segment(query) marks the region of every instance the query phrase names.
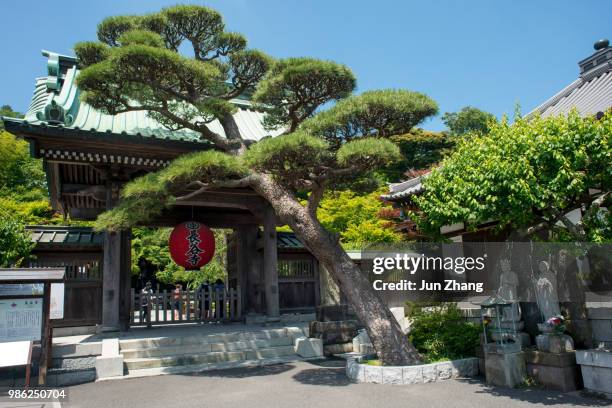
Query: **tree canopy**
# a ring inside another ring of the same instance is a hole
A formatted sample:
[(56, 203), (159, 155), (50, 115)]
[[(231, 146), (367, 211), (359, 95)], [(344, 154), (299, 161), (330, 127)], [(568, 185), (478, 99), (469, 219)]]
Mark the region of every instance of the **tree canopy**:
[(475, 132), (483, 134), (488, 132), (491, 123), (496, 121), (496, 117), (492, 114), (471, 106), (467, 106), (456, 112), (446, 112), (442, 117), (443, 121), (452, 135), (460, 136), (471, 132)]
[[(609, 138), (612, 133), (612, 115), (609, 111), (601, 120), (591, 117), (582, 118), (575, 111), (566, 116), (542, 118), (519, 118), (513, 125), (507, 122), (493, 123), (488, 134), (478, 135), (458, 142), (455, 152), (424, 180), (425, 194), (414, 199), (422, 212), (421, 227), (437, 235), (441, 226), (463, 221), (472, 226), (491, 220), (498, 220), (501, 226), (511, 226), (531, 234), (544, 229), (555, 234), (552, 239), (561, 239), (565, 236), (578, 241), (603, 241), (612, 239), (612, 221), (609, 210), (603, 208), (610, 205), (610, 191), (612, 187), (612, 155)], [(576, 225), (566, 217), (565, 213), (580, 207), (586, 212), (583, 221)], [(592, 195), (593, 190), (601, 193)]]
[(394, 223), (380, 216), (384, 209), (389, 209), (379, 198), (384, 191), (378, 190), (368, 194), (361, 195), (349, 190), (331, 192), (323, 198), (317, 213), (319, 220), (327, 229), (340, 235), (340, 240), (346, 248), (358, 249), (369, 243), (384, 243), (399, 242), (403, 237), (394, 230)]
[[(21, 113), (14, 111), (10, 105), (4, 105), (0, 106), (0, 116), (11, 117), (16, 118), (20, 118), (23, 116)], [(4, 124), (1, 120), (0, 123), (0, 131), (1, 133), (4, 129)]]
[[(142, 109), (169, 129), (190, 129), (200, 134), (201, 139), (210, 143), (214, 150), (193, 153), (174, 161), (160, 171), (135, 179), (122, 190), (120, 205), (98, 217), (97, 228), (115, 230), (133, 227), (159, 215), (165, 208), (193, 199), (209, 189), (250, 187), (267, 201), (279, 221), (288, 225), (343, 287), (347, 297), (368, 329), (373, 342), (385, 362), (399, 364), (418, 360), (418, 354), (402, 334), (398, 324), (340, 245), (338, 235), (324, 228), (317, 216), (317, 210), (326, 190), (343, 186), (399, 159), (399, 147), (388, 139), (392, 135), (406, 133), (438, 110), (437, 104), (426, 95), (413, 91), (393, 89), (369, 91), (353, 96), (356, 81), (349, 68), (339, 63), (311, 58), (290, 58), (275, 60), (260, 51), (249, 49), (245, 38), (239, 34), (226, 32), (221, 15), (207, 7), (178, 5), (145, 16), (122, 16), (107, 18), (98, 25), (98, 42), (78, 43), (75, 48), (82, 70), (77, 79), (84, 101), (96, 108), (112, 114)], [(233, 115), (237, 108), (231, 100), (245, 94), (252, 94), (252, 107), (266, 112), (265, 128), (280, 129), (282, 135), (253, 143), (240, 130)], [(218, 132), (208, 126), (215, 119), (224, 131)], [(267, 286), (267, 299), (273, 299), (274, 288)], [(185, 47), (190, 47), (194, 53), (184, 53)]]
[(0, 183), (0, 249), (0, 267), (18, 266), (28, 257), (33, 246), (30, 235), (24, 228), (25, 224), (45, 224), (55, 222), (59, 220), (53, 213), (48, 202), (45, 176), (42, 167), (41, 161), (30, 157), (28, 144), (5, 131), (0, 131)]

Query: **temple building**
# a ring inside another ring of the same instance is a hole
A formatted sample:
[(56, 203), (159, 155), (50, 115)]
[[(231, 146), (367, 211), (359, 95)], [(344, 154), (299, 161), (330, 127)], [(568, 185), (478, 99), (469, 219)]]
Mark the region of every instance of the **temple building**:
[[(47, 61), (47, 75), (37, 79), (31, 103), (23, 119), (3, 118), (6, 130), (30, 142), (32, 156), (43, 160), (52, 208), (73, 220), (93, 220), (104, 211), (117, 205), (123, 185), (136, 177), (161, 169), (180, 155), (214, 148), (209, 142), (200, 139), (200, 135), (190, 130), (169, 130), (140, 110), (110, 116), (82, 102), (76, 80), (79, 70), (76, 58), (43, 51)], [(198, 221), (212, 228), (232, 229), (228, 250), (228, 285), (239, 293), (238, 316), (256, 315), (276, 320), (283, 313), (315, 310), (321, 299), (317, 261), (292, 234), (276, 233), (277, 220), (269, 204), (249, 188), (211, 190), (173, 207), (146, 226), (153, 227), (171, 227), (185, 221)], [(34, 264), (41, 266), (68, 266), (65, 296), (66, 313), (63, 325), (96, 325), (103, 331), (126, 330), (133, 319), (134, 305), (131, 289), (131, 232), (97, 233), (88, 228), (65, 227), (32, 227), (32, 237), (36, 243)], [(243, 139), (255, 141), (281, 132), (267, 132), (262, 125), (263, 113), (255, 110), (247, 98), (240, 97), (231, 101), (238, 109), (234, 115)], [(216, 121), (207, 125), (215, 132), (224, 136), (223, 128)]]

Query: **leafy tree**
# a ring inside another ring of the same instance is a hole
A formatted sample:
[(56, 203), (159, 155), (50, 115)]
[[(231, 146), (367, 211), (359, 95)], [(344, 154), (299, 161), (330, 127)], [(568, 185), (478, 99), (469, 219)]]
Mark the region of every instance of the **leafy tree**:
[[(549, 239), (560, 239), (564, 236), (575, 241), (609, 241), (612, 237), (612, 219), (607, 209), (612, 201), (610, 191), (612, 187), (612, 153), (608, 139), (612, 133), (612, 112), (608, 113), (599, 120), (592, 117), (581, 118), (575, 111), (566, 116), (527, 119), (521, 118), (511, 125), (505, 121), (493, 124), (488, 134), (459, 141), (454, 153), (424, 181), (425, 193), (414, 199), (422, 212), (421, 227), (437, 235), (441, 226), (463, 221), (472, 226), (493, 219), (498, 220), (500, 227), (512, 227), (523, 237), (547, 231)], [(584, 208), (583, 221), (575, 224), (566, 217), (566, 213), (577, 208)], [(602, 191), (599, 195), (590, 195), (590, 188)]]
[(386, 168), (382, 173), (386, 175), (389, 181), (395, 182), (405, 177), (407, 172), (411, 170), (420, 170), (429, 168), (442, 160), (444, 156), (450, 152), (455, 144), (454, 139), (444, 132), (433, 132), (417, 128), (412, 130), (408, 133), (391, 137), (391, 140), (398, 145), (401, 153), (401, 159)]
[[(33, 246), (30, 235), (24, 228), (24, 224), (44, 224), (55, 221), (47, 199), (45, 178), (40, 160), (32, 159), (29, 155), (28, 144), (5, 131), (0, 131), (0, 195), (0, 266), (4, 267), (21, 265), (28, 257)], [(10, 109), (3, 105), (0, 114), (10, 116)]]
[(401, 235), (394, 231), (391, 223), (379, 217), (381, 210), (386, 207), (379, 197), (383, 191), (378, 191), (365, 195), (359, 195), (349, 190), (329, 192), (321, 202), (317, 215), (322, 225), (328, 230), (339, 234), (340, 240), (345, 247), (359, 247), (371, 242), (397, 242), (401, 240)]
[[(0, 106), (0, 116), (3, 116), (16, 118), (20, 118), (23, 116), (21, 113), (14, 111), (10, 105), (4, 105)], [(3, 121), (0, 121), (0, 133), (5, 130), (4, 129), (4, 125)]]
[[(372, 289), (368, 280), (341, 247), (337, 234), (327, 230), (317, 218), (317, 210), (324, 191), (399, 159), (399, 149), (386, 137), (407, 132), (437, 111), (436, 103), (423, 94), (402, 90), (369, 91), (352, 97), (355, 80), (350, 70), (343, 65), (311, 58), (292, 58), (275, 61), (260, 51), (248, 49), (241, 34), (225, 32), (222, 16), (210, 8), (195, 6), (173, 6), (153, 15), (109, 17), (98, 26), (98, 42), (78, 43), (75, 48), (82, 70), (77, 80), (86, 102), (109, 113), (144, 110), (171, 129), (186, 128), (197, 132), (217, 149), (180, 157), (164, 169), (133, 181), (122, 191), (122, 204), (98, 219), (98, 228), (117, 229), (128, 228), (158, 215), (164, 208), (213, 188), (251, 187), (270, 203), (280, 221), (289, 225), (299, 238), (306, 242), (313, 254), (332, 275), (368, 331), (383, 363), (402, 365), (418, 361), (418, 355), (387, 308)], [(236, 110), (229, 100), (254, 88), (254, 101), (268, 114), (265, 123), (270, 128), (279, 127), (285, 130), (283, 135), (250, 145), (240, 133), (232, 114)], [(225, 137), (206, 125), (217, 118), (224, 130)], [(181, 55), (185, 43), (192, 48), (192, 56)], [(299, 194), (309, 194), (306, 204), (300, 203)], [(334, 105), (316, 114), (317, 108)]]
[(0, 196), (6, 197), (10, 196), (19, 201), (29, 201), (46, 199), (47, 195), (46, 188), (46, 181), (41, 161), (30, 157), (28, 143), (18, 139), (13, 135), (3, 130), (0, 134), (0, 156), (2, 159), (0, 162)]
[(490, 123), (495, 122), (496, 118), (493, 114), (486, 112), (474, 107), (466, 106), (458, 112), (447, 112), (442, 117), (443, 122), (445, 123), (452, 135), (463, 135), (467, 133), (474, 132), (483, 134), (489, 132)]

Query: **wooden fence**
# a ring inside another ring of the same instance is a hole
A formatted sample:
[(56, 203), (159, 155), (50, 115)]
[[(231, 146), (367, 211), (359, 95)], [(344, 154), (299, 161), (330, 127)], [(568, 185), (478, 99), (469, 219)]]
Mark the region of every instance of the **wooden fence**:
[(236, 321), (241, 320), (242, 301), (240, 295), (240, 286), (226, 290), (218, 290), (181, 291), (177, 300), (174, 291), (158, 291), (150, 293), (136, 293), (134, 289), (131, 290), (131, 325), (137, 326), (144, 325), (148, 326), (178, 323)]

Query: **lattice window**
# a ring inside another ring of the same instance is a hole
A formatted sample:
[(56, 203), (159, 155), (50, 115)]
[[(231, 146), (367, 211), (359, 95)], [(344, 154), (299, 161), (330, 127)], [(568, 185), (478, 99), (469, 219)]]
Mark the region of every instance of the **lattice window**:
[(81, 281), (100, 280), (102, 276), (100, 262), (97, 260), (69, 261), (47, 260), (40, 261), (36, 260), (30, 262), (30, 267), (66, 267), (65, 281)]
[(286, 279), (314, 279), (314, 265), (312, 260), (283, 259), (278, 259), (278, 274), (279, 278)]

